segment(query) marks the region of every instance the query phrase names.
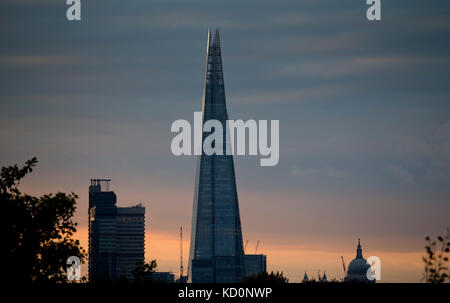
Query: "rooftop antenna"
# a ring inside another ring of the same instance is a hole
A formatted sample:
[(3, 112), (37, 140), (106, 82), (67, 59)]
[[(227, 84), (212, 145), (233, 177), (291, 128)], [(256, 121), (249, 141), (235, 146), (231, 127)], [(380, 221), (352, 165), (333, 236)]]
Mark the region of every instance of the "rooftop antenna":
[(255, 250), (255, 254), (257, 254), (257, 252), (260, 241), (258, 239)]
[(245, 253), (249, 240), (247, 238), (244, 248), (244, 253)]
[(180, 281), (183, 277), (183, 273), (184, 271), (183, 264), (183, 241), (182, 226), (180, 226)]

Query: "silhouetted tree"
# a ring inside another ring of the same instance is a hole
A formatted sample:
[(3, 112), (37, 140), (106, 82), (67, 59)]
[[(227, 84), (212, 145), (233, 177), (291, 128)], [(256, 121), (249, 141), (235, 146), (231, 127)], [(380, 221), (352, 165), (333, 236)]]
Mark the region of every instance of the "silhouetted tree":
[(116, 284), (124, 285), (128, 285), (130, 281), (129, 280), (126, 276), (120, 276), (113, 282)]
[(77, 223), (72, 222), (77, 196), (73, 193), (67, 194), (59, 192), (38, 197), (22, 194), (18, 188), (19, 182), (26, 174), (31, 173), (38, 160), (34, 158), (26, 162), (21, 169), (17, 165), (1, 168), (0, 179), (0, 205), (2, 209), (3, 217), (1, 221), (4, 226), (5, 237), (2, 245), (5, 257), (2, 268), (2, 275), (12, 282), (42, 282), (47, 281), (66, 282), (66, 261), (69, 256), (78, 256), (84, 264), (85, 253), (77, 240), (71, 238), (76, 229)]
[(248, 283), (269, 284), (276, 284), (287, 283), (290, 281), (283, 274), (283, 272), (278, 272), (274, 273), (273, 270), (270, 274), (266, 272), (262, 272), (256, 275), (250, 276), (246, 278), (245, 282)]
[(136, 263), (136, 267), (133, 271), (132, 273), (134, 278), (134, 282), (137, 283), (151, 282), (152, 280), (152, 273), (155, 272), (157, 265), (156, 260), (153, 260), (149, 263), (139, 262)]
[[(303, 281), (300, 283), (322, 283), (324, 282), (320, 276), (317, 279), (317, 281), (315, 277), (309, 277), (307, 281)], [(338, 280), (338, 279), (334, 277), (326, 281), (326, 283), (339, 283), (343, 282), (342, 280)]]
[(423, 258), (423, 262), (425, 263), (424, 274), (423, 278), (425, 282), (434, 283), (442, 283), (450, 280), (449, 276), (450, 276), (448, 264), (449, 259), (450, 243), (450, 229), (447, 227), (447, 234), (445, 237), (439, 236), (437, 238), (438, 242), (432, 241), (428, 235), (425, 239), (427, 243), (425, 247), (426, 251), (426, 254)]

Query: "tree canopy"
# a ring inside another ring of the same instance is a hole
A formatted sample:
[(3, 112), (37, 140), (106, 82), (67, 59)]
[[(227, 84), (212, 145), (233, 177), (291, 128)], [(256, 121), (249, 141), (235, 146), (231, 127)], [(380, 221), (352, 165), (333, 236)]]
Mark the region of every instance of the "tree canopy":
[(426, 255), (422, 257), (422, 259), (425, 265), (424, 269), (424, 273), (423, 280), (430, 283), (439, 283), (450, 282), (449, 255), (450, 257), (450, 229), (447, 228), (447, 233), (445, 237), (439, 236), (437, 237), (437, 241), (429, 239), (431, 238), (427, 236), (425, 239), (427, 243), (425, 247), (426, 251)]
[(273, 270), (270, 274), (266, 272), (262, 272), (257, 275), (251, 276), (246, 278), (245, 282), (249, 283), (268, 284), (278, 284), (287, 283), (290, 281), (284, 276), (283, 272), (278, 272), (274, 273)]
[(156, 260), (151, 260), (149, 263), (139, 262), (136, 264), (136, 268), (134, 269), (132, 273), (134, 278), (134, 283), (139, 283), (152, 282), (152, 273), (156, 271), (155, 270), (157, 266)]
[(32, 172), (37, 163), (37, 158), (26, 161), (24, 166), (20, 168), (16, 165), (1, 168), (0, 179), (0, 202), (4, 212), (2, 223), (6, 233), (5, 242), (2, 246), (6, 256), (7, 261), (3, 268), (6, 277), (12, 282), (66, 282), (66, 261), (69, 256), (77, 256), (83, 264), (86, 257), (85, 251), (80, 247), (79, 241), (71, 238), (76, 231), (77, 224), (72, 220), (76, 207), (77, 195), (73, 193), (67, 194), (60, 192), (36, 197), (21, 193), (18, 187), (21, 179)]

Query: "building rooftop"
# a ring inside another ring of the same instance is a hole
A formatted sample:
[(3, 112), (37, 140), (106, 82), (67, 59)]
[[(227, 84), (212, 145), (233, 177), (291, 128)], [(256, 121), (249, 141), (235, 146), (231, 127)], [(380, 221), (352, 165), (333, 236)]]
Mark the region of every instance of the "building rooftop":
[(91, 179), (91, 184), (89, 190), (89, 191), (94, 192), (109, 192), (110, 190), (110, 185), (111, 179)]

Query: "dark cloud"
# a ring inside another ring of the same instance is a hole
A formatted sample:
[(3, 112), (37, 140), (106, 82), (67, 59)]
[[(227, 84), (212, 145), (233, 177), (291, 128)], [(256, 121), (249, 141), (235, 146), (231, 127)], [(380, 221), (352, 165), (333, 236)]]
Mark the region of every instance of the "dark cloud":
[[(277, 208), (298, 231), (315, 224), (294, 219), (292, 209), (312, 215), (327, 207), (337, 211), (332, 198), (338, 203), (357, 195), (358, 201), (347, 207), (349, 214), (337, 214), (328, 218), (327, 229), (346, 225), (340, 231), (350, 233), (372, 217), (364, 210), (378, 201), (390, 201), (377, 209), (378, 217), (386, 213), (389, 229), (375, 229), (379, 236), (392, 230), (393, 234), (423, 237), (419, 230), (432, 230), (428, 222), (436, 222), (436, 229), (443, 229), (449, 218), (450, 202), (444, 203), (450, 189), (450, 101), (450, 55), (450, 1), (383, 1), (382, 21), (373, 23), (365, 20), (365, 1), (166, 1), (82, 0), (82, 22), (65, 21), (65, 0), (30, 1), (3, 0), (0, 5), (0, 149), (1, 165), (22, 161), (35, 154), (41, 159), (46, 179), (73, 182), (76, 190), (85, 191), (88, 178), (107, 173), (129, 186), (138, 178), (171, 182), (185, 188), (193, 188), (194, 158), (174, 158), (170, 153), (170, 123), (179, 118), (192, 120), (194, 111), (200, 111), (205, 59), (206, 34), (208, 28), (218, 26), (221, 30), (228, 107), (231, 119), (280, 119), (280, 164), (272, 168), (261, 168), (257, 158), (236, 158), (239, 191), (247, 198), (254, 192), (286, 193), (285, 199), (277, 199)], [(295, 196), (307, 190), (318, 208)], [(176, 217), (155, 222), (166, 228), (180, 219)], [(254, 221), (249, 206), (258, 207), (252, 200), (244, 209), (244, 214)], [(186, 200), (172, 203), (191, 203), (191, 192), (186, 192)], [(330, 195), (322, 201), (314, 196), (324, 192)], [(280, 223), (279, 233), (290, 232)], [(167, 207), (156, 201), (152, 208)], [(358, 220), (350, 221), (353, 208)], [(408, 211), (408, 203), (414, 203), (414, 210)], [(82, 197), (82, 207), (86, 206), (86, 197)]]

